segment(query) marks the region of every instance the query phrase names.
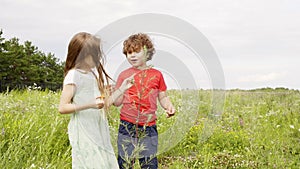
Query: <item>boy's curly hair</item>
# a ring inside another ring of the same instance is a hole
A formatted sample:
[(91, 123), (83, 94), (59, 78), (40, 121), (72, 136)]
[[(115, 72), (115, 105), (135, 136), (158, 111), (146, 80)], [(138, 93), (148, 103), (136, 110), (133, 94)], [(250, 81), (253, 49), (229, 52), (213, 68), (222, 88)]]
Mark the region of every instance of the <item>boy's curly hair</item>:
[(155, 51), (155, 49), (152, 42), (150, 38), (147, 34), (142, 33), (138, 33), (138, 34), (131, 35), (130, 37), (123, 42), (123, 53), (126, 57), (127, 55), (127, 53), (138, 52), (142, 49), (146, 51), (148, 56), (147, 59), (147, 61), (151, 60), (153, 55), (154, 55)]

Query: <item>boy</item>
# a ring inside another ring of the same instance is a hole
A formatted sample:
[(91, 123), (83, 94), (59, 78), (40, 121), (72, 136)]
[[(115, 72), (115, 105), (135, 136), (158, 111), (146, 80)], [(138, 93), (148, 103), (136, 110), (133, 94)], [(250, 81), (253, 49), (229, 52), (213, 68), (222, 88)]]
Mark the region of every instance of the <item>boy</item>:
[(120, 123), (118, 137), (118, 162), (120, 168), (132, 168), (134, 163), (135, 158), (138, 158), (141, 166), (141, 168), (149, 168), (154, 169), (158, 168), (158, 164), (156, 154), (157, 152), (158, 136), (156, 125), (157, 98), (159, 100), (160, 104), (167, 112), (167, 117), (172, 117), (175, 113), (175, 109), (167, 96), (166, 91), (167, 88), (161, 72), (146, 65), (146, 62), (152, 59), (152, 57), (155, 52), (152, 42), (148, 35), (141, 33), (130, 36), (123, 44), (123, 51), (128, 61), (133, 66), (120, 73), (116, 85), (116, 90), (122, 84), (123, 80), (133, 75), (134, 75), (133, 86), (126, 91), (123, 96), (119, 97), (114, 103), (115, 106), (120, 106), (122, 103), (122, 107), (120, 111)]

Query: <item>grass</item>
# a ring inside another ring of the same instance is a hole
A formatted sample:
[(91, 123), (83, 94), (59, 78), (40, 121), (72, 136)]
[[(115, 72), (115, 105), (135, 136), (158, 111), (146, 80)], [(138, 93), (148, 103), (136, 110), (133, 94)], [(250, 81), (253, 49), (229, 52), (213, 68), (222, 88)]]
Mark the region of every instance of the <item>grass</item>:
[[(203, 140), (203, 129), (211, 109), (212, 91), (201, 90), (192, 91), (193, 95), (189, 96), (182, 92), (170, 90), (169, 94), (178, 111), (174, 118), (168, 119), (164, 116), (162, 110), (158, 109), (158, 128), (160, 140), (160, 152), (158, 156), (160, 168), (178, 169), (186, 168), (298, 168), (300, 164), (300, 92), (296, 90), (279, 91), (275, 90), (261, 91), (244, 91), (238, 90), (226, 91), (226, 98), (222, 116), (218, 122), (210, 124), (214, 130), (213, 134)], [(68, 115), (60, 115), (57, 110), (60, 94), (59, 92), (32, 90), (14, 91), (0, 94), (0, 168), (71, 168), (71, 148), (69, 144), (67, 133)], [(118, 108), (111, 107), (109, 114), (109, 121), (111, 128), (112, 144), (116, 146), (117, 129), (119, 121)]]

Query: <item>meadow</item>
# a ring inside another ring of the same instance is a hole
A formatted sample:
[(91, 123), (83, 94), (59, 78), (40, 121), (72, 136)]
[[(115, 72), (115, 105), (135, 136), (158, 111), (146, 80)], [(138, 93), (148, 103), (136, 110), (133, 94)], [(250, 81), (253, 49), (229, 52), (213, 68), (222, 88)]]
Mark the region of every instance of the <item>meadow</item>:
[[(206, 126), (212, 107), (212, 90), (198, 90), (188, 92), (192, 95), (196, 93), (198, 97), (185, 98), (181, 96), (184, 91), (170, 91), (169, 95), (178, 111), (175, 117), (168, 119), (163, 115), (163, 110), (158, 109), (158, 133), (173, 133), (170, 138), (162, 134), (160, 142), (174, 140), (169, 148), (160, 147), (161, 152), (158, 156), (159, 162), (159, 168), (179, 169), (190, 168), (262, 168), (293, 168), (300, 168), (300, 92), (296, 90), (255, 90), (251, 91), (231, 90), (226, 91), (222, 115), (210, 125), (214, 131), (204, 139), (203, 134), (207, 130)], [(36, 89), (29, 89), (25, 90), (16, 90), (0, 93), (0, 168), (6, 169), (31, 168), (71, 168), (71, 148), (68, 141), (67, 128), (70, 115), (60, 115), (57, 108), (59, 101), (60, 93), (47, 90), (43, 91)], [(109, 122), (111, 127), (112, 143), (114, 146), (118, 122), (118, 108), (112, 107), (108, 114)], [(199, 105), (188, 105), (197, 109), (197, 113), (188, 112), (187, 103), (183, 100), (198, 99)]]

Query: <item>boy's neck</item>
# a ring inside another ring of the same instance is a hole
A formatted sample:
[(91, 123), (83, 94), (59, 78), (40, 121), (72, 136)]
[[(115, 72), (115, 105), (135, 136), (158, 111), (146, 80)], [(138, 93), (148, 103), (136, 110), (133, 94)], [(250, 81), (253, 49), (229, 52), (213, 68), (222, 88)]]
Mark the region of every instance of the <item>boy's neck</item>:
[(145, 70), (151, 68), (150, 66), (146, 65), (144, 66), (138, 66), (133, 68), (135, 68), (141, 70)]

